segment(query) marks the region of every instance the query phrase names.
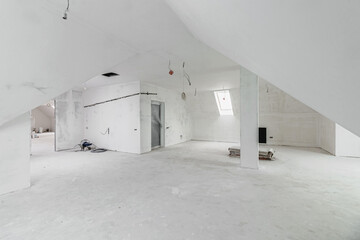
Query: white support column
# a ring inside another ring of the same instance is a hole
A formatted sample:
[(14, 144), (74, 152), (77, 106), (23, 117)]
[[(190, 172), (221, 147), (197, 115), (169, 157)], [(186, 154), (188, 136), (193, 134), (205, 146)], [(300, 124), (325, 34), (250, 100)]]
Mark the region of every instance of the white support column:
[(241, 168), (259, 169), (259, 161), (258, 154), (259, 149), (258, 138), (258, 128), (259, 122), (258, 118), (259, 114), (258, 97), (258, 76), (244, 68), (241, 68), (240, 73), (240, 134), (241, 156)]

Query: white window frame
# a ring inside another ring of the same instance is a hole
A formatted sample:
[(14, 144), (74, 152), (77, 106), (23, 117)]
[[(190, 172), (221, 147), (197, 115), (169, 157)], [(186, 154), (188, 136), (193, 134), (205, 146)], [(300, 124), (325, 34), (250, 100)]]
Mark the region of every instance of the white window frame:
[[(223, 116), (227, 115), (230, 116), (234, 115), (233, 113), (233, 109), (230, 92), (229, 90), (222, 90), (218, 91), (214, 91), (214, 94), (217, 105), (219, 112), (220, 115)], [(227, 100), (231, 108), (227, 109), (223, 109), (221, 105), (222, 98), (221, 100), (218, 93), (224, 93), (226, 96), (226, 102)]]

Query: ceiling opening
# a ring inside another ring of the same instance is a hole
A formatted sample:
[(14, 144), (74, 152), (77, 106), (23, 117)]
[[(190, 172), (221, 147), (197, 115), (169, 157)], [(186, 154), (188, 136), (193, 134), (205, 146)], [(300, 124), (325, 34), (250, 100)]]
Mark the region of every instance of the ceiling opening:
[(110, 77), (118, 76), (120, 74), (118, 74), (114, 72), (110, 72), (102, 74), (103, 76)]

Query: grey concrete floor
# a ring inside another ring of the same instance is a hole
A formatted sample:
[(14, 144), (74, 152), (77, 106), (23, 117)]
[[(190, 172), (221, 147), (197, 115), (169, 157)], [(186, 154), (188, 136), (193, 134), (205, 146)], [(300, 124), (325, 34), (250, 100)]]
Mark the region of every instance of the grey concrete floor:
[(319, 149), (284, 147), (275, 147), (277, 157), (276, 161), (261, 161), (260, 171), (246, 170), (239, 168), (239, 159), (227, 157), (227, 147), (234, 144), (207, 142), (190, 142), (162, 149), (143, 155), (139, 155), (111, 152), (101, 153), (67, 152), (55, 153), (51, 151), (51, 145), (46, 138), (35, 140), (33, 147), (33, 155), (31, 160), (32, 186), (24, 190), (0, 196), (0, 239), (34, 239), (38, 240), (77, 239), (135, 239), (141, 240), (152, 239), (156, 240), (165, 239), (216, 239), (277, 240), (281, 239), (316, 240), (360, 240), (360, 159), (334, 157)]

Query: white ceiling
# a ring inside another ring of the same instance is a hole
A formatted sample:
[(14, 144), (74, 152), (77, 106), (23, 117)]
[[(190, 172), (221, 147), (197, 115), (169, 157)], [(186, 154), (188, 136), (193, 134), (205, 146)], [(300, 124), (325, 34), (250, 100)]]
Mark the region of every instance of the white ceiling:
[[(86, 87), (93, 87), (123, 82), (135, 81), (137, 80), (157, 83), (167, 87), (182, 89), (182, 65), (185, 60), (185, 68), (191, 79), (193, 87), (202, 90), (216, 89), (223, 85), (229, 87), (237, 87), (239, 81), (238, 74), (234, 73), (238, 70), (237, 64), (195, 39), (171, 8), (163, 0), (138, 0), (134, 1), (128, 0), (117, 1), (111, 0), (70, 0), (70, 8), (69, 19), (74, 18), (99, 30), (114, 37), (114, 41), (120, 43), (134, 54), (130, 57), (114, 66), (108, 68), (107, 70), (119, 73), (120, 77), (110, 78), (100, 76), (94, 77), (86, 83)], [(52, 4), (60, 9), (64, 9), (65, 0), (50, 0)], [(171, 67), (176, 73), (172, 76), (168, 75), (168, 64), (171, 60)], [(225, 73), (220, 84), (218, 75), (219, 71)], [(206, 79), (201, 75), (206, 74)]]
[[(0, 124), (88, 80), (88, 87), (138, 80), (152, 82), (182, 90), (181, 62), (186, 61), (186, 71), (190, 74), (193, 85), (188, 91), (239, 87), (239, 63), (312, 108), (360, 135), (360, 98), (359, 92), (360, 58), (360, 0), (296, 0), (292, 1), (278, 0), (130, 0), (70, 0), (69, 20), (63, 21), (62, 16), (66, 6), (66, 0), (2, 0), (0, 11), (0, 26), (2, 33), (0, 48)], [(113, 79), (103, 78), (101, 74), (109, 71), (119, 72), (120, 76)], [(170, 77), (167, 70), (169, 58), (176, 73)]]
[[(186, 61), (186, 71), (190, 74), (193, 85), (188, 91), (207, 89), (217, 89), (224, 85), (229, 87), (238, 85), (237, 64), (196, 40), (167, 4), (161, 0), (70, 0), (70, 11), (66, 22), (62, 18), (67, 2), (66, 0), (35, 0), (31, 1), (13, 0), (2, 0), (0, 11), (0, 28), (2, 32), (0, 48), (0, 125), (15, 117), (32, 109), (74, 87), (81, 87), (81, 84), (91, 79), (87, 84), (89, 87), (137, 80), (153, 82), (177, 89), (182, 91), (181, 69), (182, 61)], [(114, 71), (119, 73), (120, 77), (113, 79), (108, 79), (100, 76), (103, 72)], [(168, 62), (169, 58), (175, 71), (174, 76), (170, 77), (168, 73)], [(220, 85), (217, 74), (221, 71), (225, 73)]]
[[(239, 70), (237, 65), (231, 63), (226, 66), (227, 61), (221, 56), (212, 51), (205, 54), (198, 54), (195, 50), (186, 54), (180, 54), (176, 55), (159, 52), (154, 52), (142, 54), (135, 56), (131, 59), (110, 69), (112, 71), (120, 74), (120, 76), (112, 77), (96, 76), (85, 83), (83, 87), (94, 87), (119, 83), (123, 83), (133, 81), (142, 81), (154, 83), (177, 90), (182, 91), (184, 81), (187, 90), (196, 89), (200, 91), (209, 90), (214, 90), (222, 88), (233, 88), (239, 86)], [(191, 87), (187, 86), (187, 81), (183, 76), (182, 65), (184, 60), (185, 62), (185, 70), (190, 75)], [(168, 69), (169, 57), (171, 60), (171, 68), (175, 73), (171, 76)], [(211, 68), (215, 63), (218, 67)], [(199, 44), (199, 48), (204, 47)]]
[(99, 31), (95, 28), (75, 19), (63, 20), (62, 15), (64, 10), (63, 6), (59, 7), (45, 0), (34, 0), (30, 1), (16, 0), (1, 0), (0, 15), (0, 27), (1, 31), (0, 46), (0, 125), (32, 109), (72, 88), (76, 85), (98, 75), (106, 69), (134, 55), (124, 44), (114, 41), (114, 37)]

